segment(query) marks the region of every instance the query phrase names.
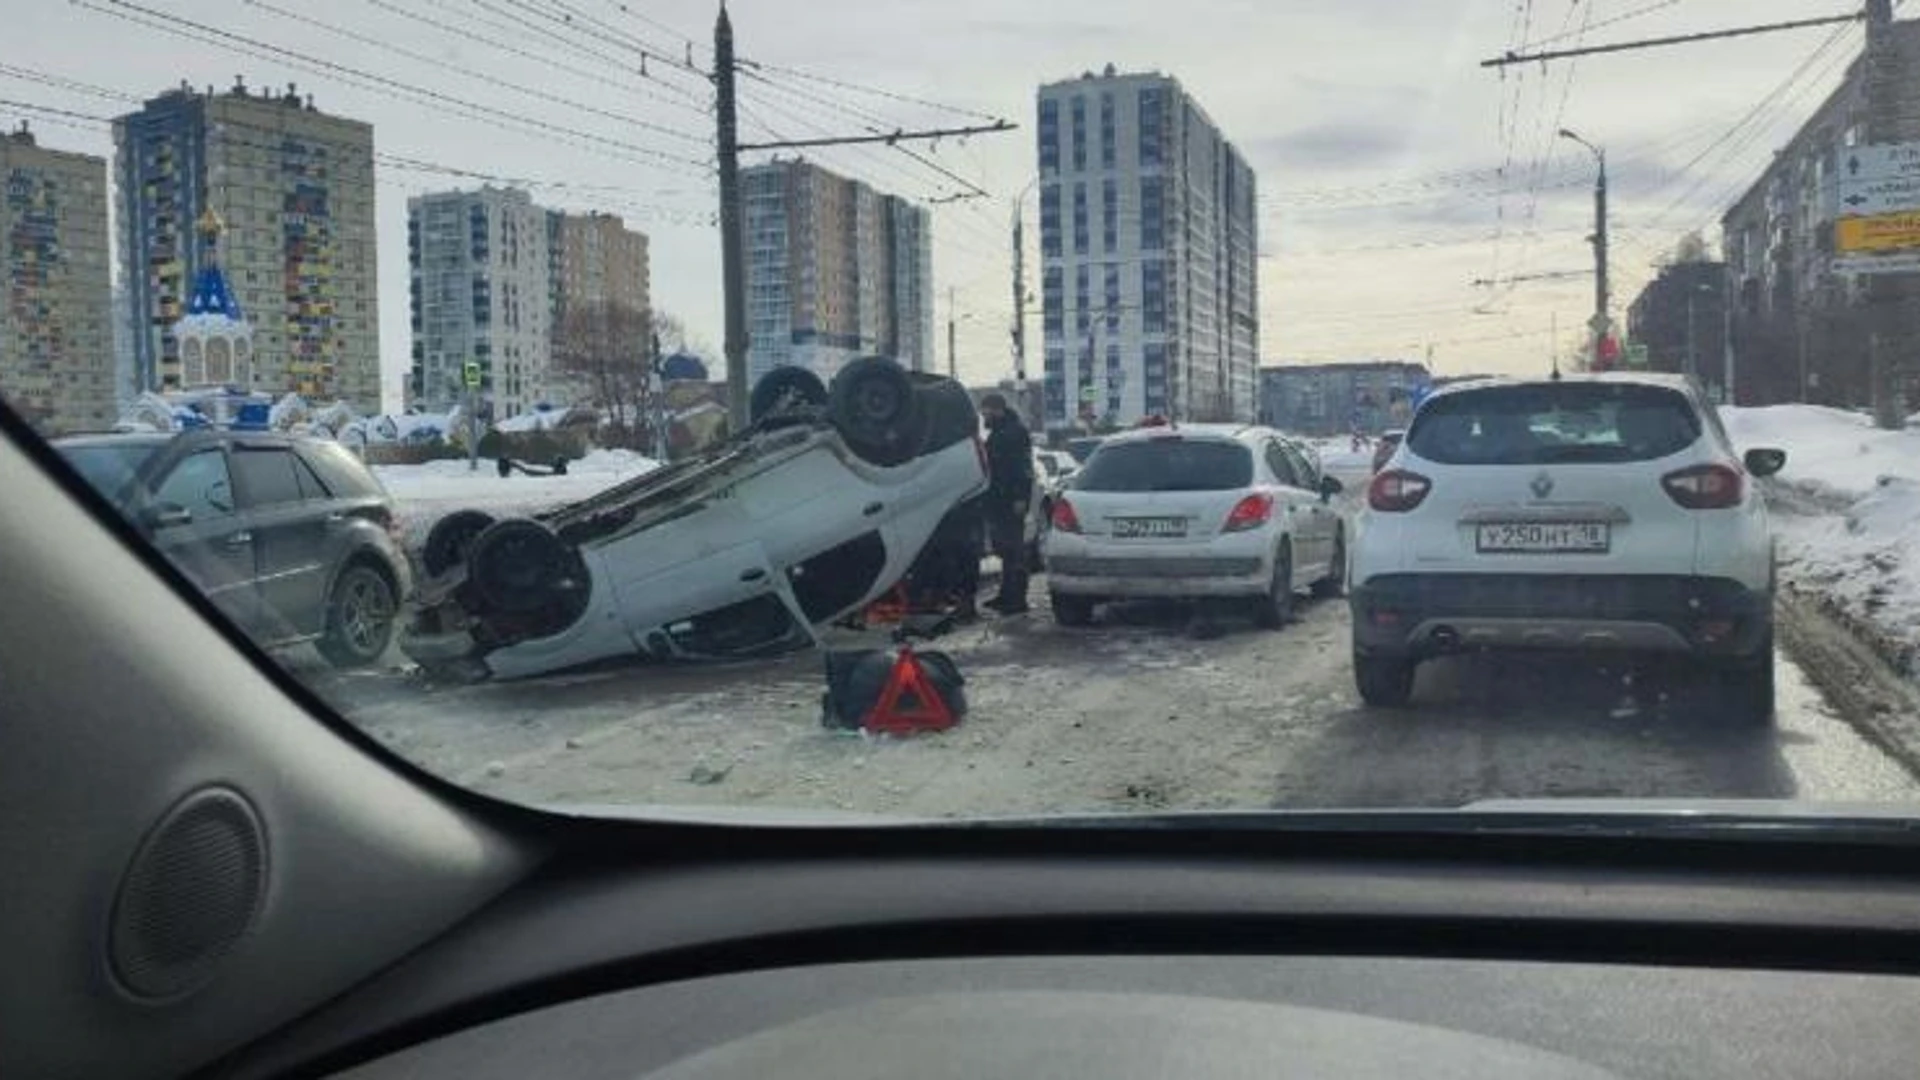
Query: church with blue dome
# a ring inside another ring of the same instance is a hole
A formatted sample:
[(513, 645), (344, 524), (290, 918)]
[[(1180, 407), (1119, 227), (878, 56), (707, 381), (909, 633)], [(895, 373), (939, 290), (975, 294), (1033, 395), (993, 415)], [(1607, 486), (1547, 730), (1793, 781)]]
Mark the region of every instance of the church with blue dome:
[(252, 392), (254, 380), (253, 328), (246, 320), (221, 267), (218, 246), (225, 225), (210, 207), (195, 225), (202, 245), (201, 265), (184, 314), (172, 329), (179, 343), (182, 389), (221, 387), (243, 394)]

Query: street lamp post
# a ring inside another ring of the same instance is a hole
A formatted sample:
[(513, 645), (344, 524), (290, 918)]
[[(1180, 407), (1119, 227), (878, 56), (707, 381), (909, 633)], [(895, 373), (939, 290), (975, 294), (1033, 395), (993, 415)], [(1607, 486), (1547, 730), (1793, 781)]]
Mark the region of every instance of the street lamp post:
[(1698, 349), (1697, 321), (1696, 316), (1697, 300), (1700, 295), (1712, 292), (1712, 286), (1705, 283), (1696, 283), (1687, 290), (1686, 299), (1686, 374), (1691, 378), (1701, 378), (1701, 367)]
[[(1026, 348), (1025, 337), (1025, 310), (1028, 298), (1024, 275), (1024, 202), (1027, 196), (1039, 182), (1040, 176), (1033, 176), (1015, 197), (1012, 210), (1013, 301), (1011, 333), (1014, 362), (1015, 387), (1024, 402), (1027, 390)], [(1045, 421), (1044, 380), (1039, 400), (1040, 415), (1034, 418), (1035, 422), (1044, 428)]]
[(1608, 267), (1607, 177), (1605, 150), (1564, 127), (1557, 134), (1588, 149), (1596, 158), (1597, 174), (1594, 192), (1595, 212), (1595, 230), (1591, 240), (1594, 251), (1596, 285), (1594, 314), (1590, 322), (1590, 364), (1597, 367), (1601, 358), (1601, 347), (1609, 325), (1608, 310), (1610, 305)]

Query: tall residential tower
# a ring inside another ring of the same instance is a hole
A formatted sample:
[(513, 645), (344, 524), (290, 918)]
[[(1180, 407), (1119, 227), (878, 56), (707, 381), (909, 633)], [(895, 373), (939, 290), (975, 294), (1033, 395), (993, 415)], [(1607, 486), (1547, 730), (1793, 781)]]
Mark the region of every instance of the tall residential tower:
[(0, 134), (0, 395), (44, 433), (108, 429), (115, 418), (109, 268), (106, 164), (102, 158), (41, 148), (24, 125), (16, 132)]
[(1082, 420), (1130, 421), (1152, 413), (1182, 420), (1254, 420), (1258, 405), (1257, 209), (1254, 173), (1177, 80), (1158, 74), (1118, 74), (1110, 67), (1103, 73), (1047, 85), (1038, 91), (1038, 146), (1045, 357), (1045, 426), (1058, 430)]
[(777, 161), (743, 170), (750, 380), (756, 380), (778, 365), (798, 365), (828, 379), (851, 358), (884, 354), (917, 371), (929, 367), (934, 356), (930, 216), (926, 209), (803, 161)]
[(296, 392), (317, 400), (344, 399), (358, 409), (373, 412), (381, 403), (372, 128), (369, 124), (321, 113), (290, 84), (284, 92), (258, 92), (238, 83), (226, 92), (198, 92), (183, 84), (114, 122), (121, 269), (133, 327), (133, 391), (177, 389), (182, 377), (179, 342), (173, 333), (200, 268), (195, 226), (210, 209), (224, 224), (221, 253), (235, 299), (254, 322), (256, 352), (250, 391)]
[(553, 382), (551, 340), (555, 298), (548, 214), (520, 189), (486, 187), (477, 191), (437, 193), (408, 200), (413, 365), (409, 401), (436, 410), (452, 406), (464, 392), (461, 375), (467, 361), (478, 362), (484, 379), (483, 387), (499, 418), (513, 417), (549, 400)]

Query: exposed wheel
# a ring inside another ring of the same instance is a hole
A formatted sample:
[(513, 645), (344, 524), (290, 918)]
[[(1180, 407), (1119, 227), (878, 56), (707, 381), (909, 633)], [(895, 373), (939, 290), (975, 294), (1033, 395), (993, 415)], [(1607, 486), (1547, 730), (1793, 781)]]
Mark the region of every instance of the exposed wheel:
[(1340, 597), (1345, 592), (1346, 554), (1344, 548), (1344, 533), (1337, 533), (1332, 551), (1331, 561), (1327, 576), (1314, 583), (1312, 587), (1313, 594), (1316, 598), (1328, 599)]
[(885, 357), (866, 357), (852, 361), (837, 374), (828, 390), (828, 416), (850, 448), (864, 460), (879, 466), (899, 465), (920, 453), (927, 431), (919, 395), (907, 371)]
[(474, 539), (468, 553), (469, 581), (489, 610), (513, 614), (526, 614), (558, 606), (566, 599), (564, 591), (574, 572), (574, 561), (568, 548), (554, 533), (538, 522), (525, 519), (507, 519), (490, 525)]
[(476, 510), (461, 510), (443, 516), (430, 528), (421, 555), (422, 565), (429, 577), (437, 577), (465, 562), (473, 542), (495, 520), (492, 515)]
[(1050, 591), (1050, 604), (1054, 620), (1059, 625), (1069, 627), (1085, 627), (1093, 622), (1096, 603), (1090, 598)]
[(1770, 629), (1755, 656), (1717, 672), (1717, 703), (1734, 723), (1748, 727), (1763, 727), (1773, 724), (1775, 712), (1775, 672), (1773, 637)]
[(1253, 613), (1256, 624), (1263, 629), (1280, 629), (1292, 621), (1294, 604), (1290, 545), (1283, 543), (1275, 557), (1272, 581), (1268, 593), (1257, 601)]
[(976, 437), (980, 430), (980, 418), (970, 396), (962, 385), (952, 379), (928, 373), (909, 373), (920, 400), (920, 410), (926, 427), (921, 453), (929, 453)]
[(1410, 698), (1416, 666), (1413, 661), (1400, 658), (1365, 656), (1356, 652), (1352, 658), (1356, 688), (1363, 701), (1371, 707), (1396, 708), (1406, 705)]
[(772, 414), (803, 408), (818, 408), (824, 406), (828, 399), (827, 388), (820, 378), (809, 369), (792, 366), (781, 366), (775, 368), (756, 383), (749, 396), (749, 421), (755, 423)]
[(398, 605), (395, 589), (389, 578), (378, 569), (368, 563), (355, 563), (348, 566), (336, 580), (327, 600), (326, 622), (323, 634), (316, 644), (323, 657), (338, 668), (361, 668), (377, 663), (392, 642)]

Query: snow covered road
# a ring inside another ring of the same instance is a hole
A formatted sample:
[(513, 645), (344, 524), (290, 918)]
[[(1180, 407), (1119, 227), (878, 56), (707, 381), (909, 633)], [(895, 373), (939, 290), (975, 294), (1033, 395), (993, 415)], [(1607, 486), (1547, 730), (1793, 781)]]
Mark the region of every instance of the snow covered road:
[(1773, 730), (1738, 730), (1687, 681), (1635, 684), (1574, 662), (1535, 659), (1443, 661), (1423, 668), (1414, 712), (1385, 712), (1361, 707), (1351, 687), (1344, 603), (1309, 605), (1296, 625), (1276, 634), (1238, 625), (1216, 640), (1196, 640), (1171, 613), (1137, 608), (1085, 631), (1058, 628), (1042, 613), (969, 627), (941, 642), (967, 674), (971, 716), (950, 732), (904, 741), (828, 731), (820, 723), (821, 668), (818, 656), (722, 668), (622, 668), (509, 684), (437, 688), (392, 675), (332, 676), (323, 688), (368, 730), (410, 758), (482, 790), (533, 802), (683, 805), (752, 804), (930, 816), (1320, 806), (1453, 806), (1478, 799), (1580, 796), (1762, 798), (1871, 801), (1920, 798), (1920, 784), (1834, 714), (1791, 662), (1782, 657), (1780, 719)]

